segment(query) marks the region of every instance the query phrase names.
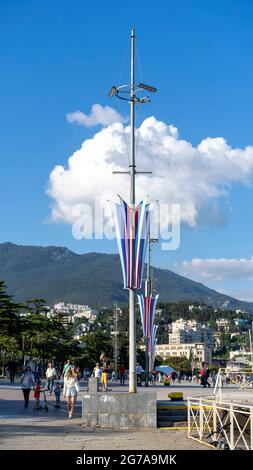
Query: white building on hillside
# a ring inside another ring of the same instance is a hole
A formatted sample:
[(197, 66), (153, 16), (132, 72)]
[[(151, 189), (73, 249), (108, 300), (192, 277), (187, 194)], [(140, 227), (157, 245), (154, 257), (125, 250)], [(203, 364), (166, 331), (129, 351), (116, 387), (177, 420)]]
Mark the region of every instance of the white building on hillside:
[(217, 319), (216, 322), (217, 327), (218, 331), (225, 331), (225, 332), (229, 331), (231, 322), (227, 319), (221, 318), (222, 319)]
[(209, 364), (213, 363), (212, 362), (212, 350), (202, 343), (197, 343), (165, 344), (156, 344), (156, 354), (165, 360), (172, 356), (175, 357), (186, 357), (188, 360), (191, 356), (196, 363), (196, 359), (199, 366), (203, 361)]
[(208, 348), (213, 349), (214, 347), (214, 343), (213, 330), (206, 325), (200, 323), (195, 320), (185, 320), (181, 318), (170, 325), (169, 344), (195, 343), (204, 343)]
[(88, 320), (89, 322), (93, 322), (96, 320), (98, 313), (99, 313), (97, 309), (94, 309), (87, 305), (67, 303), (66, 305), (64, 302), (60, 302), (56, 304), (55, 304), (53, 308), (50, 312), (51, 316), (56, 312), (63, 314), (66, 323), (73, 323), (77, 320), (84, 318)]
[(80, 318), (85, 317), (88, 319), (93, 318), (94, 320), (98, 314), (98, 310), (94, 309), (87, 305), (77, 304), (68, 303), (66, 304), (63, 302), (58, 302), (60, 303), (55, 304), (53, 308), (54, 311), (60, 312), (74, 317), (74, 319), (76, 318)]

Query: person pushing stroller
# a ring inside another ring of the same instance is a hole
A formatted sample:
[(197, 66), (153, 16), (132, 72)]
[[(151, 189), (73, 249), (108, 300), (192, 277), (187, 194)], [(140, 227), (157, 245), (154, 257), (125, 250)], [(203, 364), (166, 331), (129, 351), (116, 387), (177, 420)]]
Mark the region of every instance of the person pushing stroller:
[(37, 379), (34, 389), (34, 394), (35, 402), (33, 410), (35, 411), (37, 410), (41, 410), (42, 408), (42, 406), (40, 400), (40, 396), (41, 392), (44, 392), (44, 404), (43, 408), (47, 410), (47, 406), (45, 396), (45, 392), (47, 389), (47, 387), (43, 387), (42, 388), (40, 379)]

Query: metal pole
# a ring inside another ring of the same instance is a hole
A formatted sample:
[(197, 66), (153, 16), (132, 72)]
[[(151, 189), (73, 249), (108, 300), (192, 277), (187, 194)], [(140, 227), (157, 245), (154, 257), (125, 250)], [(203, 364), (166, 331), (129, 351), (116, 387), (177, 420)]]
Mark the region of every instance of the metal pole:
[(118, 366), (118, 312), (117, 303), (116, 301), (115, 312), (115, 347), (114, 356), (115, 372), (117, 372)]
[(252, 332), (249, 328), (249, 339), (250, 347), (251, 357), (251, 361), (252, 373), (253, 371), (253, 354), (252, 339)]
[(253, 343), (252, 345), (253, 339), (253, 321), (252, 321), (251, 336), (251, 353), (252, 369), (252, 374), (253, 372)]
[[(131, 78), (130, 101), (130, 116), (131, 138), (131, 150), (129, 170), (130, 176), (130, 204), (133, 210), (135, 207), (135, 176), (136, 172), (135, 159), (135, 109), (134, 84), (135, 78), (134, 74), (135, 46), (135, 30), (132, 28), (131, 37)], [(129, 291), (129, 393), (137, 393), (136, 374), (136, 323), (135, 300), (134, 296), (135, 294), (134, 288), (130, 288)], [(130, 242), (132, 243), (134, 238), (133, 227), (133, 216), (130, 225)], [(130, 273), (132, 273), (133, 259), (133, 250), (130, 250), (131, 255), (130, 262)], [(135, 214), (132, 210), (132, 216)]]
[[(150, 232), (149, 232), (148, 249), (148, 256), (147, 273), (147, 279), (149, 282), (150, 284), (151, 280), (151, 271), (150, 273), (151, 267), (151, 245)], [(149, 290), (151, 291), (151, 287), (150, 285)], [(151, 292), (150, 292), (149, 292), (150, 295)]]
[(253, 409), (251, 406), (250, 411), (250, 450), (253, 450)]
[(233, 405), (231, 403), (230, 406), (230, 424), (230, 442), (229, 444), (230, 450), (234, 450), (234, 417)]
[(145, 375), (145, 387), (148, 387), (149, 385), (149, 337), (146, 336), (145, 341)]
[(131, 114), (130, 118), (131, 134), (131, 145), (130, 166), (129, 164), (130, 172), (131, 183), (130, 190), (130, 204), (135, 205), (135, 175), (136, 171), (135, 158), (135, 97), (134, 93), (135, 81), (135, 31), (136, 30), (132, 29), (131, 38), (131, 74), (130, 97), (130, 110)]
[(203, 401), (203, 397), (201, 397), (199, 401), (199, 420), (200, 418), (199, 425), (199, 430), (200, 440), (201, 442), (203, 437), (204, 423), (204, 414)]
[[(150, 273), (151, 265), (151, 243), (150, 234), (149, 232), (148, 248), (148, 252), (147, 273), (147, 279), (145, 283), (145, 296), (148, 297), (152, 294), (151, 277), (151, 271)], [(149, 346), (149, 342), (150, 340), (147, 336), (145, 339), (145, 348), (146, 346), (145, 353), (145, 387), (149, 387), (149, 375), (150, 363)]]

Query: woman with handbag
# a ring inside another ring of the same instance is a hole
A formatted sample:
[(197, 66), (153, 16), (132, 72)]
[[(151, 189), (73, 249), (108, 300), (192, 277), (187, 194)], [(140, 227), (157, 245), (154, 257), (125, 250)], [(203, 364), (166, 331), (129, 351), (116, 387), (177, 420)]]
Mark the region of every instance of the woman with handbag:
[(72, 370), (69, 370), (64, 380), (64, 385), (63, 396), (66, 397), (67, 401), (67, 406), (69, 414), (69, 419), (71, 419), (73, 414), (74, 409), (78, 391), (79, 391), (79, 387), (77, 379), (74, 374)]
[(31, 371), (31, 368), (27, 366), (24, 372), (21, 377), (21, 387), (23, 392), (24, 398), (24, 407), (28, 409), (30, 391), (34, 388), (35, 384), (34, 376)]

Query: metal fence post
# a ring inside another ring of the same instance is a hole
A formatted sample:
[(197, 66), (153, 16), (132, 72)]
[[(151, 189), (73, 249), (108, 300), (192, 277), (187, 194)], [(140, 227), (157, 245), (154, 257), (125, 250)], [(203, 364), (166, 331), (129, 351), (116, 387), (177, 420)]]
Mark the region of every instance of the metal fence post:
[(231, 445), (230, 450), (234, 450), (234, 415), (233, 406), (234, 405), (230, 404), (230, 447)]
[(191, 419), (189, 418), (191, 418), (190, 407), (190, 400), (188, 397), (187, 402), (187, 407), (188, 423), (188, 437), (190, 436), (191, 422), (190, 424)]
[(253, 407), (251, 407), (250, 410), (250, 450), (253, 450)]
[(213, 413), (213, 435), (215, 442), (217, 439), (217, 410), (216, 403), (214, 402), (212, 403)]
[(203, 436), (203, 427), (204, 429), (203, 422), (203, 399), (201, 396), (199, 404), (199, 410), (200, 426), (200, 440), (202, 440)]

